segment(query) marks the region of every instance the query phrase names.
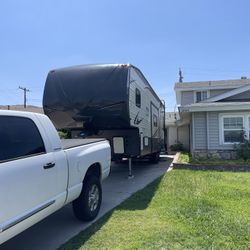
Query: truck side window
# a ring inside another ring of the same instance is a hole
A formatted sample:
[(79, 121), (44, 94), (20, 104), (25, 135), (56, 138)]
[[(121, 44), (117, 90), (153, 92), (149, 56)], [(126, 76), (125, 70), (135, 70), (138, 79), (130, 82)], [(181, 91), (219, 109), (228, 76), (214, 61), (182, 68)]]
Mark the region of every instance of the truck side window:
[(46, 153), (44, 144), (42, 138), (38, 129), (32, 120), (27, 118), (10, 116), (1, 116), (0, 119), (0, 162), (3, 161), (13, 160), (19, 158), (26, 157), (42, 153)]
[(135, 96), (136, 106), (140, 108), (141, 106), (141, 94), (138, 88), (136, 88)]

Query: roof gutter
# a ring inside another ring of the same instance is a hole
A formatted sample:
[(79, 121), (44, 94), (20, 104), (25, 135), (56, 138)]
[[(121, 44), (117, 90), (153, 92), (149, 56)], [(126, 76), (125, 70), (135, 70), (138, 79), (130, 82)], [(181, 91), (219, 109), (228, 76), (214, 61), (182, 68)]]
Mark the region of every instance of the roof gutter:
[(181, 113), (190, 112), (197, 112), (216, 111), (225, 111), (246, 110), (250, 110), (250, 102), (240, 103), (229, 103), (223, 102), (225, 103), (218, 103), (218, 105), (188, 105), (180, 107), (179, 109)]

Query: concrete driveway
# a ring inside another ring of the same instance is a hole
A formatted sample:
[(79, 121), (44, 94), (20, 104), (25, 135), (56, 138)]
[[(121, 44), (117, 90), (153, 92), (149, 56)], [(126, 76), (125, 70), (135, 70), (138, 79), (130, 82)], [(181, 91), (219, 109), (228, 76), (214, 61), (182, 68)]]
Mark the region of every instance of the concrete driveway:
[[(93, 223), (83, 223), (74, 218), (71, 205), (70, 204), (25, 231), (7, 242), (0, 246), (0, 250), (11, 250), (15, 249), (36, 250), (54, 250)], [(133, 169), (134, 179), (127, 179), (128, 171), (128, 166), (126, 163), (114, 164), (112, 166), (111, 173), (108, 179), (103, 182), (103, 203), (99, 215), (97, 219), (101, 217), (109, 211), (118, 205), (127, 198), (137, 191), (143, 188), (158, 177), (164, 174), (169, 167), (172, 161), (172, 157), (165, 157), (157, 164), (151, 164), (147, 162), (137, 162), (133, 163)]]

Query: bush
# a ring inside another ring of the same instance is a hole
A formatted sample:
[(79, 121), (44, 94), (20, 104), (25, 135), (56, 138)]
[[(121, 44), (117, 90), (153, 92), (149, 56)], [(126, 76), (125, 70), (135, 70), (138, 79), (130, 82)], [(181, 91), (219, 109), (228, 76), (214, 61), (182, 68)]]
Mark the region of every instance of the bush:
[(250, 141), (246, 139), (244, 139), (243, 142), (236, 145), (235, 144), (236, 155), (237, 153), (237, 158), (241, 159), (246, 160), (250, 159)]
[(186, 152), (182, 152), (179, 157), (178, 159), (178, 163), (190, 163), (192, 159), (193, 158), (189, 155), (190, 154)]
[(240, 142), (239, 144), (235, 144), (234, 149), (235, 147), (237, 158), (240, 159), (246, 160), (250, 159), (250, 142), (247, 138), (245, 131), (242, 131), (241, 135)]
[(174, 144), (170, 146), (171, 151), (183, 151), (183, 144), (181, 143), (176, 143), (178, 144)]
[(68, 133), (66, 131), (58, 130), (58, 133), (61, 139), (68, 139), (69, 137)]

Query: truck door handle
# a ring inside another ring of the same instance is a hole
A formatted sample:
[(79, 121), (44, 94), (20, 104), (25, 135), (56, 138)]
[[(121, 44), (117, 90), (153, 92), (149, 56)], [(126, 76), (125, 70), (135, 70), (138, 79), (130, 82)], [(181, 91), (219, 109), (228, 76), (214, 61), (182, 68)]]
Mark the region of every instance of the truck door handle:
[(53, 168), (55, 165), (55, 163), (53, 162), (49, 162), (51, 163), (48, 163), (42, 167), (45, 169)]

